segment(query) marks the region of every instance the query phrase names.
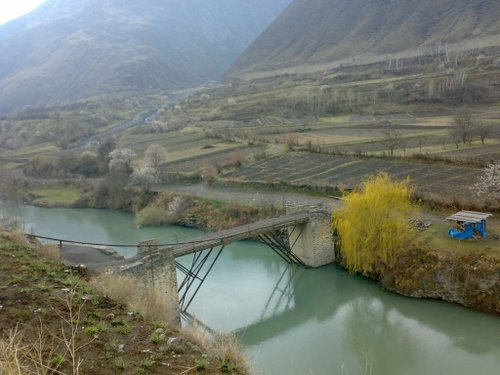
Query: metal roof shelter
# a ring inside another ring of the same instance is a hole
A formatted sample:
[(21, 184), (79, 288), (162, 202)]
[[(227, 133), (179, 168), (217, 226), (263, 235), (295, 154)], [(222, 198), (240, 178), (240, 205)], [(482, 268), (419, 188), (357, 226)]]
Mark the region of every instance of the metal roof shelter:
[(452, 221), (469, 223), (474, 224), (478, 224), (485, 220), (494, 215), (487, 213), (483, 213), (471, 211), (461, 211), (457, 213), (446, 218), (446, 220)]
[(449, 229), (448, 235), (458, 240), (465, 240), (471, 238), (477, 238), (476, 235), (480, 235), (483, 239), (487, 237), (486, 228), (486, 221), (489, 217), (494, 215), (487, 213), (483, 213), (471, 211), (461, 211), (446, 218), (446, 220), (453, 221), (457, 222), (457, 229)]

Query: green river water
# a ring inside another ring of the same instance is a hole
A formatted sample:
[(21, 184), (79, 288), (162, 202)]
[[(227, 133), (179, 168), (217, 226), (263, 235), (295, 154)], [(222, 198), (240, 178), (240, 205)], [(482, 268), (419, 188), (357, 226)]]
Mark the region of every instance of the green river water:
[[(374, 282), (349, 274), (333, 265), (314, 270), (307, 270), (288, 266), (268, 248), (258, 243), (246, 241), (233, 244), (226, 248), (188, 311), (212, 329), (235, 333), (247, 349), (252, 367), (256, 374), (284, 375), (307, 374), (428, 375), (455, 374), (491, 375), (500, 373), (500, 319), (443, 302), (411, 299), (385, 292)], [(84, 209), (48, 209), (0, 203), (0, 214), (19, 216), (25, 224), (26, 231), (33, 231), (37, 234), (81, 241), (126, 244), (154, 238), (163, 243), (194, 239), (203, 232), (180, 227), (150, 228), (136, 229), (131, 215), (119, 212)], [(127, 257), (135, 253), (132, 249), (121, 249)]]

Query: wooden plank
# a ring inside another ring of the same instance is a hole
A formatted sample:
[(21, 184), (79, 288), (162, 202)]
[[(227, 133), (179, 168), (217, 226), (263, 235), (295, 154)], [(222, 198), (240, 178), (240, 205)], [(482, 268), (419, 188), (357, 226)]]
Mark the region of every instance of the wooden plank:
[(481, 222), (481, 219), (473, 218), (465, 216), (456, 215), (450, 216), (452, 217), (447, 218), (447, 220), (452, 221), (457, 221), (466, 222), (477, 223)]
[(483, 220), (486, 220), (489, 216), (493, 216), (490, 214), (484, 214), (478, 213), (470, 214), (463, 211), (460, 212), (446, 218), (446, 220), (453, 221), (461, 221), (473, 223), (479, 223)]
[(486, 218), (491, 217), (494, 215), (490, 213), (485, 213), (470, 211), (460, 211), (469, 215), (475, 215), (480, 216)]
[(175, 257), (179, 257), (210, 248), (226, 245), (236, 241), (257, 237), (261, 234), (275, 230), (285, 228), (294, 225), (304, 223), (309, 220), (310, 213), (307, 211), (303, 211), (275, 218), (262, 220), (258, 222), (218, 232), (214, 234), (205, 236), (190, 243), (175, 245), (168, 248), (158, 250), (171, 252)]

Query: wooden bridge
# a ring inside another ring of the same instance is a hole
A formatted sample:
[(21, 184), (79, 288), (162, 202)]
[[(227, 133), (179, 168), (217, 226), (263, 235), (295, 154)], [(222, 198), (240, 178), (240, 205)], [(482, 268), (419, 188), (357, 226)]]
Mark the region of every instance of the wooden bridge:
[[(119, 272), (129, 272), (141, 275), (155, 284), (155, 267), (161, 267), (162, 271), (159, 275), (162, 279), (162, 283), (168, 283), (167, 290), (177, 289), (179, 294), (179, 305), (182, 312), (186, 311), (220, 256), (225, 247), (233, 242), (248, 239), (257, 239), (269, 247), (286, 262), (304, 267), (317, 266), (306, 257), (312, 253), (317, 256), (313, 249), (318, 248), (315, 243), (316, 239), (321, 237), (318, 220), (316, 216), (321, 209), (315, 206), (311, 206), (279, 217), (261, 220), (257, 222), (210, 234), (200, 238), (180, 243), (159, 245), (155, 240), (144, 241), (136, 245), (89, 243), (38, 236), (29, 233), (30, 237), (58, 243), (61, 261), (64, 257), (67, 262), (68, 254), (75, 262), (87, 264), (98, 270), (107, 267), (115, 268)], [(140, 250), (136, 256), (128, 259), (116, 259), (101, 248), (136, 247)], [(326, 232), (330, 233), (329, 218), (326, 222)], [(178, 278), (176, 269), (183, 274), (184, 278)], [(192, 255), (191, 263), (185, 259), (187, 255)], [(326, 251), (331, 254), (331, 245)]]
[[(290, 264), (295, 264), (306, 267), (306, 265), (293, 251), (294, 246), (304, 229), (304, 225), (310, 220), (310, 211), (299, 211), (278, 217), (264, 220), (211, 234), (193, 241), (156, 248), (149, 256), (153, 262), (156, 254), (162, 260), (164, 254), (171, 258), (178, 258), (192, 254), (192, 260), (189, 266), (175, 260), (175, 266), (185, 276), (178, 287), (179, 299), (181, 311), (186, 311), (226, 246), (233, 242), (249, 239), (257, 239), (267, 245), (285, 261)], [(290, 238), (294, 232), (295, 242), (291, 243)]]
[(285, 215), (280, 217), (262, 220), (254, 223), (220, 231), (201, 238), (196, 241), (189, 242), (163, 248), (159, 248), (158, 251), (167, 251), (176, 258), (219, 246), (225, 246), (233, 242), (253, 238), (266, 239), (267, 235), (287, 228), (294, 227), (300, 224), (304, 224), (309, 220), (310, 214), (308, 211), (301, 211), (299, 212)]

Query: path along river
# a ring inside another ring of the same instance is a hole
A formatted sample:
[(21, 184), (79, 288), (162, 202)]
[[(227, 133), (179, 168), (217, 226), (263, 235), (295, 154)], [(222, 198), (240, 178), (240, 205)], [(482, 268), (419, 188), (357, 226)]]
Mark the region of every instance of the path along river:
[[(246, 241), (228, 246), (188, 311), (213, 329), (236, 333), (248, 351), (254, 372), (258, 374), (283, 375), (307, 374), (322, 375), (331, 374), (410, 375), (471, 374), (478, 375), (497, 374), (500, 367), (500, 319), (443, 302), (411, 299), (385, 292), (374, 282), (349, 274), (333, 265), (314, 270), (290, 268), (276, 255), (263, 245)], [(154, 238), (164, 242), (182, 241), (200, 236), (202, 232), (180, 227), (152, 228), (135, 229), (131, 215), (119, 212), (84, 209), (48, 209), (0, 203), (0, 214), (15, 215), (21, 218), (29, 232), (32, 227), (36, 234), (82, 241), (110, 243), (135, 243), (140, 240)], [(122, 249), (126, 256), (133, 255), (134, 249)]]

